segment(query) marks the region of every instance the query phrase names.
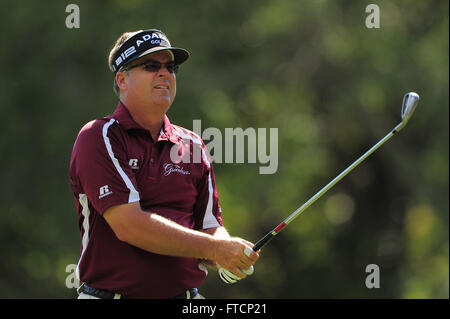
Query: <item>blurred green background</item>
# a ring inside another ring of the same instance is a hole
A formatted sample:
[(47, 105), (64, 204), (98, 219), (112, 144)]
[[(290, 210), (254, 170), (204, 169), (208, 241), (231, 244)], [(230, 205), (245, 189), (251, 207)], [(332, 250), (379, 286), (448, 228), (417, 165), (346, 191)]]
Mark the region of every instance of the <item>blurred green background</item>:
[[(233, 286), (224, 285), (215, 273), (210, 273), (201, 291), (208, 298), (449, 298), (449, 93), (448, 1), (250, 0), (208, 0), (174, 1), (140, 0), (72, 2), (80, 7), (80, 29), (69, 29), (65, 26), (67, 1), (3, 1), (1, 59), (2, 63), (0, 160), (2, 169), (0, 215), (0, 298), (75, 298), (75, 289), (66, 289), (66, 265), (78, 263), (80, 251), (80, 237), (68, 173), (70, 155), (78, 130), (89, 120), (112, 113), (118, 101), (112, 90), (113, 75), (107, 68), (107, 55), (121, 32), (150, 28), (162, 29), (174, 45), (187, 48), (192, 56), (179, 72), (177, 97), (168, 114), (172, 122), (192, 129), (194, 119), (202, 119), (202, 127), (233, 128), (278, 128), (278, 171), (271, 175), (259, 175), (259, 164), (214, 164), (224, 222), (231, 234), (255, 242), (374, 144), (399, 122), (403, 94), (410, 91), (418, 92), (422, 99), (407, 127), (357, 168), (312, 206), (264, 249), (253, 276)], [(380, 7), (380, 29), (367, 29), (365, 8), (371, 2)], [(380, 268), (380, 289), (367, 289), (365, 267), (376, 263)]]

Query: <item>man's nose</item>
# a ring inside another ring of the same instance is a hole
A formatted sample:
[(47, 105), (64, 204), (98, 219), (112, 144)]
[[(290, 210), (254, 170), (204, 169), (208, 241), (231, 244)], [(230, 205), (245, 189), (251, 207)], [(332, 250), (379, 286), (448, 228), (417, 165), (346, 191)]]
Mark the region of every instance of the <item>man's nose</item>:
[(166, 65), (161, 65), (161, 68), (158, 70), (157, 75), (161, 77), (162, 76), (169, 74), (170, 74), (170, 73), (167, 68)]

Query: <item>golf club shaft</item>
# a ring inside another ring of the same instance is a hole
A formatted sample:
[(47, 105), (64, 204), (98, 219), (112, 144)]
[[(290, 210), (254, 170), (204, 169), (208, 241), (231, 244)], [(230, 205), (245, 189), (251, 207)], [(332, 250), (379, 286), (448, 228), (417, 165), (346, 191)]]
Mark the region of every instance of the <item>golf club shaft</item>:
[(293, 220), (297, 217), (332, 187), (357, 166), (388, 140), (396, 133), (402, 129), (404, 125), (400, 123), (391, 131), (383, 138), (370, 149), (360, 157), (342, 172), (307, 201), (270, 232), (263, 237), (254, 245), (253, 250), (257, 251), (267, 244), (270, 240), (274, 237), (286, 226)]

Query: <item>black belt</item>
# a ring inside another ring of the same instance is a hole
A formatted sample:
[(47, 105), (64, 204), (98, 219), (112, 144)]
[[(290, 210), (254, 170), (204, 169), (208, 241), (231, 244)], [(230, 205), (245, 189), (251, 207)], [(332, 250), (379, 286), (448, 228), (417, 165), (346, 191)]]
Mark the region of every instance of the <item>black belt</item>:
[[(89, 286), (85, 283), (83, 283), (78, 289), (78, 294), (84, 293), (101, 299), (114, 299), (116, 293), (104, 290), (94, 288)], [(198, 289), (196, 288), (192, 288), (180, 294), (173, 297), (167, 299), (191, 299), (198, 295)], [(125, 297), (121, 295), (120, 294), (120, 298), (122, 299)]]
[[(114, 299), (114, 298), (116, 294), (113, 292), (108, 291), (94, 288), (89, 286), (85, 283), (83, 283), (77, 290), (78, 294), (84, 293), (101, 299)], [(124, 296), (119, 295), (122, 300)]]

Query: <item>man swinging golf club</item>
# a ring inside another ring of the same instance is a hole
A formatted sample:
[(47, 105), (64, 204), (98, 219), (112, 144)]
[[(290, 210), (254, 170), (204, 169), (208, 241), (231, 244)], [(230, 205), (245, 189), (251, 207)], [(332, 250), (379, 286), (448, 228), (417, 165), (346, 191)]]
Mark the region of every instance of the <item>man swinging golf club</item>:
[[(166, 115), (176, 96), (176, 72), (179, 66), (188, 59), (189, 53), (184, 49), (172, 47), (165, 34), (159, 30), (151, 29), (125, 33), (120, 36), (109, 55), (109, 65), (115, 76), (114, 89), (120, 100), (114, 114), (89, 122), (80, 130), (74, 146), (70, 163), (70, 180), (76, 203), (82, 240), (81, 255), (77, 268), (77, 273), (82, 284), (78, 290), (80, 299), (89, 298), (201, 298), (197, 288), (204, 282), (207, 272), (203, 264), (217, 262), (220, 276), (227, 283), (235, 282), (252, 273), (254, 264), (260, 255), (252, 250), (253, 244), (243, 239), (230, 236), (223, 224), (213, 169), (205, 145), (199, 136), (188, 130), (171, 123)], [(174, 147), (180, 155), (200, 146), (202, 157), (200, 162), (173, 162), (170, 155)]]

